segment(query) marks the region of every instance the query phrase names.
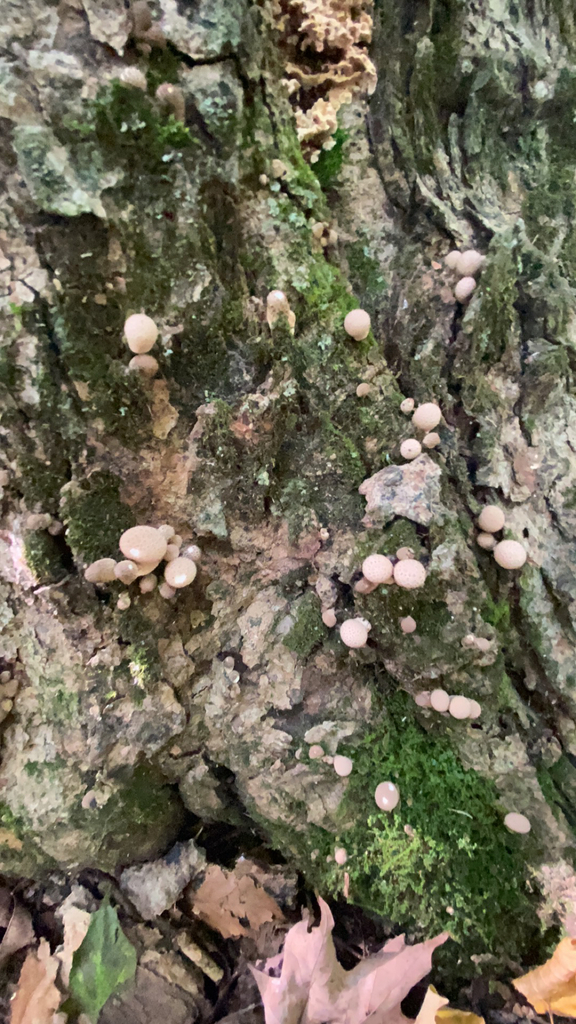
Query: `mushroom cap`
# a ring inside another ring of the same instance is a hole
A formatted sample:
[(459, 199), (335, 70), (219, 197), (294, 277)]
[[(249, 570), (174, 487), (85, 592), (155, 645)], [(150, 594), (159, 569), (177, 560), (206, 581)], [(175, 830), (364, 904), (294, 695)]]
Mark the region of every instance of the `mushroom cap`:
[(334, 854), (334, 859), (335, 863), (341, 866), (345, 865), (348, 859), (347, 855), (347, 851), (343, 848), (336, 848)]
[(266, 300), (268, 309), (273, 312), (288, 311), (289, 306), (286, 294), (282, 290), (276, 289), (269, 292)]
[(126, 321), (124, 325), (124, 333), (128, 346), (132, 352), (138, 354), (147, 353), (154, 345), (158, 336), (158, 328), (152, 319), (145, 314), (132, 314)]
[(450, 696), (443, 688), (437, 688), (432, 691), (430, 695), (430, 706), (435, 710), (439, 712), (444, 712), (448, 710), (450, 702)]
[(350, 648), (361, 648), (365, 646), (368, 638), (368, 631), (362, 619), (357, 618), (345, 620), (340, 627), (340, 636), (343, 643)]
[(421, 691), (414, 696), (414, 700), (418, 707), (429, 708), (431, 705), (431, 696), (430, 691)]
[(131, 604), (131, 600), (129, 594), (126, 592), (120, 594), (117, 600), (116, 607), (120, 610), (127, 610)]
[(491, 645), (490, 641), (486, 638), (482, 637), (475, 637), (475, 648), (484, 653), (490, 650)]
[(376, 788), (374, 796), (377, 806), (382, 810), (389, 812), (393, 810), (398, 804), (400, 797), (399, 791), (395, 784), (389, 781), (386, 781), (379, 784)]
[(313, 760), (322, 758), (324, 755), (324, 751), (323, 747), (318, 744), (314, 744), (308, 749), (308, 754), (309, 758)]
[(371, 388), (370, 384), (366, 382), (363, 382), (358, 385), (356, 389), (356, 393), (357, 397), (361, 398), (367, 396), (371, 392)]
[(474, 249), (470, 249), (460, 253), (454, 267), (457, 273), (462, 277), (474, 276), (480, 269), (485, 259), (483, 255)]
[(510, 570), (521, 568), (525, 564), (527, 557), (527, 553), (522, 544), (517, 541), (511, 540), (505, 540), (498, 543), (494, 549), (493, 553), (495, 561), (504, 568)]
[(335, 613), (333, 608), (325, 609), (322, 613), (322, 620), (325, 625), (330, 628), (334, 627), (337, 621)]
[(424, 437), (422, 443), (426, 448), (434, 448), (438, 446), (441, 442), (440, 435), (436, 432), (428, 432)]
[(157, 585), (157, 581), (156, 577), (152, 574), (147, 574), (140, 579), (139, 586), (141, 593), (148, 593), (153, 591)]
[(143, 90), (147, 90), (147, 79), (143, 72), (134, 66), (128, 66), (121, 71), (120, 80), (123, 84), (134, 88), (138, 88)]
[(426, 432), (432, 431), (440, 422), (442, 415), (440, 408), (436, 403), (428, 402), (418, 406), (412, 417), (412, 422), (415, 427), (420, 430)]
[(380, 554), (371, 554), (362, 562), (362, 571), (365, 578), (371, 583), (379, 584), (387, 581), (393, 577), (393, 565), (389, 558)]
[(167, 524), (162, 524), (156, 528), (158, 532), (162, 534), (168, 543), (175, 534), (175, 530), (171, 525)]
[(411, 438), (403, 441), (400, 446), (400, 453), (402, 457), (408, 460), (412, 460), (420, 455), (422, 451), (422, 446), (418, 440)]
[(341, 777), (346, 777), (350, 775), (353, 769), (353, 762), (351, 758), (343, 755), (336, 754), (334, 757), (333, 764), (334, 769), (337, 775)]
[(418, 561), (414, 559), (406, 559), (398, 561), (394, 567), (394, 581), (401, 587), (405, 589), (415, 589), (421, 587), (424, 583), (426, 579), (426, 571), (423, 565)]
[(454, 270), (462, 254), (459, 250), (453, 250), (448, 253), (444, 259), (444, 263), (450, 269)]
[(111, 558), (102, 558), (95, 561), (88, 566), (84, 572), (84, 576), (87, 581), (93, 583), (100, 583), (111, 582), (116, 579), (115, 572), (116, 561)]
[(159, 565), (160, 559), (154, 559), (154, 560), (145, 562), (141, 562), (137, 563), (137, 577), (143, 577), (152, 573), (157, 567)]
[(454, 289), (454, 293), (455, 297), (459, 302), (463, 302), (471, 296), (476, 287), (476, 282), (474, 278), (470, 276), (465, 276), (458, 281)]
[(400, 548), (396, 552), (396, 558), (400, 560), (414, 559), (414, 550), (410, 547), (405, 546)]
[(173, 561), (175, 559), (179, 556), (180, 550), (179, 546), (170, 542), (167, 545), (166, 551), (164, 557), (167, 562)]
[(400, 627), (403, 633), (408, 634), (412, 633), (416, 630), (417, 626), (415, 619), (411, 616), (407, 616), (400, 619)]
[(481, 713), (481, 705), (474, 699), (469, 699), (470, 707), (469, 719), (475, 719), (479, 717)]
[(463, 696), (458, 695), (451, 697), (448, 710), (452, 717), (459, 720), (467, 719), (470, 715), (471, 707), (469, 699)]
[(143, 377), (152, 378), (157, 374), (159, 367), (158, 361), (153, 356), (146, 354), (142, 354), (140, 355), (136, 355), (131, 358), (128, 365), (129, 369), (141, 373)]
[(415, 402), (413, 398), (409, 397), (403, 400), (400, 405), (400, 409), (403, 413), (407, 414), (411, 413), (414, 409)]
[(530, 832), (531, 828), (531, 824), (528, 818), (523, 814), (516, 812), (509, 812), (504, 819), (504, 823), (511, 831), (522, 834), (526, 834)]
[(369, 314), (365, 310), (357, 308), (351, 311), (347, 314), (344, 320), (344, 330), (355, 340), (360, 341), (366, 338), (370, 330), (371, 322)]
[(182, 555), (197, 563), (201, 560), (202, 552), (198, 545), (192, 544), (188, 544), (182, 552)]
[(120, 537), (119, 546), (125, 557), (136, 562), (158, 562), (164, 557), (167, 546), (167, 540), (157, 529), (147, 526), (136, 526), (125, 531)]
[(180, 556), (175, 558), (166, 565), (164, 575), (166, 583), (173, 588), (178, 589), (188, 586), (195, 579), (197, 572), (197, 564), (190, 559)]
[(165, 582), (164, 582), (159, 585), (158, 591), (162, 598), (166, 599), (170, 599), (174, 597), (176, 593), (176, 589), (171, 586)]
[(486, 505), (482, 510), (478, 518), (478, 525), (482, 531), (489, 533), (494, 533), (502, 529), (505, 523), (505, 514), (502, 509), (494, 505)]
[(483, 549), (489, 551), (493, 551), (496, 546), (497, 542), (492, 533), (482, 532), (477, 535), (476, 540), (477, 544)]
[(123, 584), (130, 585), (138, 576), (138, 565), (132, 560), (127, 559), (119, 561), (115, 565), (114, 572), (115, 578), (119, 579)]
[(354, 585), (354, 590), (356, 593), (365, 594), (365, 595), (373, 592), (377, 588), (378, 584), (371, 582), (363, 576), (361, 579), (357, 581)]

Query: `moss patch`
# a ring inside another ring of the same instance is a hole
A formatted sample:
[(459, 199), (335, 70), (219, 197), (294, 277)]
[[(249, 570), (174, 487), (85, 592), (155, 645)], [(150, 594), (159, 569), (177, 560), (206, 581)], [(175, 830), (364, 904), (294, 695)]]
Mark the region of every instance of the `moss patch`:
[(62, 496), (62, 514), (67, 525), (66, 539), (75, 557), (89, 563), (103, 557), (118, 557), (118, 543), (121, 533), (135, 524), (135, 519), (130, 509), (121, 502), (119, 495), (119, 480), (111, 474), (101, 472), (92, 474), (85, 486), (69, 485)]
[(283, 641), (286, 647), (303, 658), (307, 658), (318, 644), (329, 636), (329, 632), (322, 622), (320, 603), (315, 595), (308, 593), (302, 599), (299, 604), (296, 619), (293, 627)]

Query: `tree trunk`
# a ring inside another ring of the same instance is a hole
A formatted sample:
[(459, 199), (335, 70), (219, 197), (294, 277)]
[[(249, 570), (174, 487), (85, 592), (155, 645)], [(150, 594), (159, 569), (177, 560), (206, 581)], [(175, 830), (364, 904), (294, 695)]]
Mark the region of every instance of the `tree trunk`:
[[(573, 825), (576, 820), (574, 611), (576, 596), (576, 404), (574, 398), (576, 233), (576, 29), (568, 0), (379, 0), (374, 11), (350, 0), (159, 0), (127, 10), (122, 0), (13, 0), (3, 11), (1, 279), (2, 532), (1, 655), (2, 748), (0, 869), (37, 880), (54, 869), (111, 871), (157, 856), (201, 823), (214, 861), (265, 843), (324, 895), (341, 896), (347, 871), (350, 900), (421, 936), (448, 927), (459, 944), (441, 954), (455, 977), (537, 961), (576, 908)], [(90, 584), (83, 573), (98, 558), (120, 559), (119, 537), (131, 525), (165, 523), (202, 550), (196, 580), (170, 598), (119, 583)], [(368, 594), (355, 590), (366, 555), (395, 553), (410, 546), (428, 574), (421, 589), (382, 585)], [(523, 569), (507, 571), (476, 543), (478, 514), (487, 503), (505, 510), (503, 537), (519, 541), (529, 555)], [(405, 462), (399, 444), (418, 432), (399, 408), (404, 397), (441, 406), (440, 444)], [(157, 376), (132, 371), (122, 324), (141, 311), (157, 322)], [(412, 698), (435, 687), (479, 701), (481, 717), (462, 721), (419, 705)], [(476, 249), (485, 257), (471, 298), (455, 300), (456, 273), (443, 260), (451, 249)], [(339, 624), (356, 616), (371, 623), (367, 646), (350, 650), (340, 641)], [(344, 315), (357, 306), (369, 312), (373, 329), (359, 342), (344, 332)], [(401, 801), (390, 815), (377, 809), (373, 791), (382, 780), (396, 783)], [(529, 817), (531, 834), (512, 834), (503, 823), (508, 811)], [(331, 762), (336, 752), (352, 757), (352, 775), (339, 778)], [(333, 864), (334, 846), (347, 850), (346, 868)], [(320, 616), (332, 607), (338, 624), (328, 628)], [(409, 635), (399, 625), (408, 615), (417, 623)]]

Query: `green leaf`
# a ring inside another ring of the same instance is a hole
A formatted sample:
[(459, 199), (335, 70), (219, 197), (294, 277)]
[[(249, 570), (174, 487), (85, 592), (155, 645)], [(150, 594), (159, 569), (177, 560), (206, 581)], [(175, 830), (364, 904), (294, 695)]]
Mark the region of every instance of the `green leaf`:
[(110, 996), (125, 982), (133, 978), (138, 963), (135, 949), (125, 936), (120, 926), (116, 910), (105, 902), (92, 916), (87, 933), (79, 949), (74, 953), (70, 977), (69, 989), (74, 998), (93, 1023), (96, 1024), (100, 1011)]

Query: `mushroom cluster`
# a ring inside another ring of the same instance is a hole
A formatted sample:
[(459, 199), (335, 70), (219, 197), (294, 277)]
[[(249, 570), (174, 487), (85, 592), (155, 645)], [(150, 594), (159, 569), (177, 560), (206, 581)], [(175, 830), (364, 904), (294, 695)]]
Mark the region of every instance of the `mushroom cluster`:
[(476, 287), (475, 275), (480, 271), (485, 260), (484, 256), (476, 250), (471, 249), (463, 252), (456, 250), (449, 252), (445, 259), (446, 266), (457, 273), (460, 278), (454, 289), (455, 298), (460, 302), (465, 302), (472, 294)]
[(159, 368), (157, 360), (152, 356), (148, 354), (155, 344), (158, 336), (158, 329), (154, 321), (148, 315), (141, 313), (130, 315), (124, 325), (124, 336), (130, 351), (134, 353), (128, 364), (130, 370), (139, 372), (145, 377), (151, 378), (155, 376)]
[(505, 514), (502, 509), (494, 505), (486, 505), (482, 510), (477, 521), (480, 531), (476, 538), (478, 545), (485, 550), (492, 552), (495, 561), (503, 568), (510, 570), (519, 569), (525, 564), (527, 557), (526, 550), (520, 542), (513, 540), (503, 540), (497, 541), (494, 535), (502, 530), (505, 524)]
[[(88, 582), (101, 584), (119, 581), (128, 587), (138, 579), (140, 592), (144, 594), (152, 591), (157, 587), (158, 579), (154, 572), (161, 563), (165, 562), (162, 582), (158, 588), (159, 594), (166, 599), (174, 597), (177, 591), (191, 584), (196, 576), (201, 553), (198, 545), (190, 544), (181, 552), (183, 540), (168, 523), (155, 527), (141, 525), (128, 529), (120, 537), (119, 546), (124, 558), (118, 561), (112, 558), (98, 559), (86, 568), (84, 575)], [(117, 607), (121, 610), (126, 610), (132, 602), (127, 591), (118, 597)]]
[(432, 402), (423, 403), (414, 410), (415, 403), (413, 398), (405, 398), (400, 405), (400, 410), (407, 415), (412, 413), (412, 426), (425, 434), (421, 442), (416, 438), (405, 439), (400, 446), (400, 453), (403, 458), (410, 460), (417, 458), (422, 453), (422, 446), (430, 449), (438, 446), (442, 439), (434, 429), (440, 422), (442, 415), (440, 408), (436, 403)]
[(415, 701), (418, 706), (432, 709), (437, 712), (444, 714), (448, 713), (457, 720), (472, 719), (478, 718), (481, 713), (481, 707), (477, 700), (460, 695), (450, 695), (443, 688), (438, 688), (431, 691), (422, 691), (415, 696)]

